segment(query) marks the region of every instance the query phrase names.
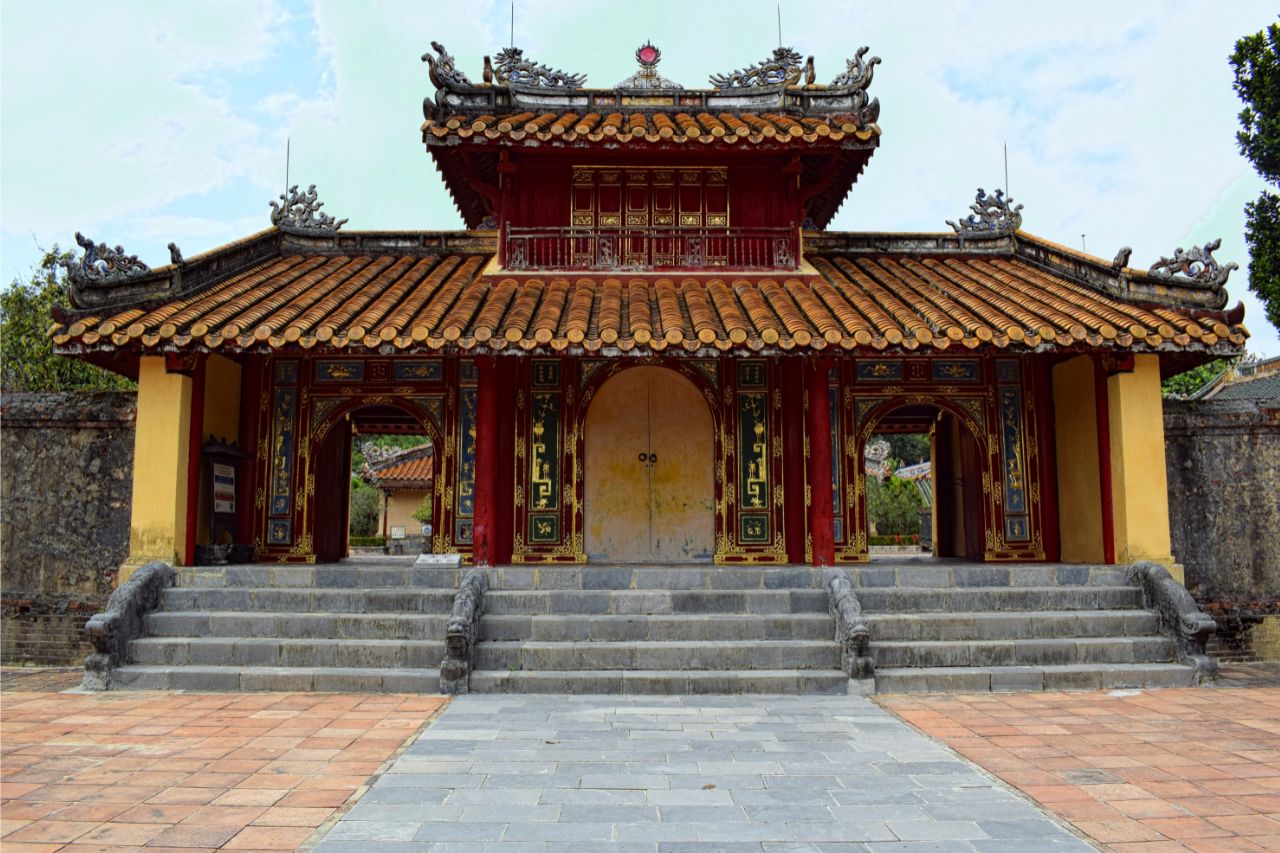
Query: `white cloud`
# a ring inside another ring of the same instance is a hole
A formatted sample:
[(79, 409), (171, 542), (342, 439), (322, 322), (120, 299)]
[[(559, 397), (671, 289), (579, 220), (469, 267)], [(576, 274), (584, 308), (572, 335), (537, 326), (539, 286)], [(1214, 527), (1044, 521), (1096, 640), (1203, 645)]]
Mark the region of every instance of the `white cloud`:
[[(46, 244), (80, 229), (164, 261), (163, 244), (177, 237), (188, 255), (266, 224), (265, 202), (281, 190), (286, 136), (292, 143), (291, 180), (317, 184), (327, 209), (359, 228), (452, 228), (460, 221), (420, 140), (421, 101), (432, 92), (420, 55), (440, 40), (475, 79), (483, 56), (508, 43), (508, 4), (489, 0), (462, 5), (442, 0), (323, 1), (284, 8), (243, 0), (237, 5), (4, 4), (0, 207), (6, 252), (5, 275), (28, 264), (31, 231)], [(1010, 180), (1030, 231), (1074, 246), (1085, 232), (1090, 250), (1107, 257), (1125, 243), (1134, 247), (1134, 263), (1149, 263), (1178, 246), (1223, 236), (1222, 260), (1245, 261), (1240, 206), (1262, 187), (1234, 146), (1237, 104), (1226, 59), (1236, 39), (1275, 20), (1274, 5), (1263, 1), (1124, 4), (1098, 0), (1062, 5), (965, 0), (950, 3), (790, 4), (783, 9), (783, 38), (816, 60), (819, 80), (830, 80), (861, 43), (884, 58), (872, 90), (882, 102), (883, 142), (832, 227), (885, 230), (938, 230), (967, 207), (975, 188), (1003, 183), (1001, 145), (1008, 141)], [(679, 0), (624, 5), (598, 0), (518, 0), (515, 41), (540, 62), (588, 74), (592, 85), (609, 86), (634, 72), (634, 47), (650, 38), (663, 49), (662, 73), (691, 87), (703, 87), (708, 76), (767, 56), (777, 38), (774, 0), (690, 4)], [(1280, 354), (1280, 345), (1257, 304), (1246, 299), (1256, 349)], [(1245, 296), (1243, 273), (1232, 276), (1232, 296)]]

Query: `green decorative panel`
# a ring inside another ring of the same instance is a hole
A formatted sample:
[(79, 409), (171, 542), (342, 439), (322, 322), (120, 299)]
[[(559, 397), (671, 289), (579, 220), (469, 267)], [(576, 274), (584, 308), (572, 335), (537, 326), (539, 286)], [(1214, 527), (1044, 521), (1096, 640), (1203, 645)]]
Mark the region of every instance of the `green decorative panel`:
[(533, 544), (557, 544), (560, 539), (560, 513), (533, 513), (529, 517), (528, 541)]
[[(532, 394), (531, 435), (529, 462), (529, 505), (531, 510), (557, 509), (559, 505), (560, 479), (560, 461), (562, 445), (561, 424), (561, 396), (559, 392), (536, 392)], [(556, 376), (558, 382), (558, 364)]]
[(769, 544), (772, 538), (770, 528), (770, 515), (766, 513), (741, 513), (738, 520), (738, 539), (741, 544)]
[(739, 504), (742, 509), (767, 509), (770, 505), (770, 486), (768, 392), (740, 392), (738, 396), (739, 446), (737, 455), (739, 468)]

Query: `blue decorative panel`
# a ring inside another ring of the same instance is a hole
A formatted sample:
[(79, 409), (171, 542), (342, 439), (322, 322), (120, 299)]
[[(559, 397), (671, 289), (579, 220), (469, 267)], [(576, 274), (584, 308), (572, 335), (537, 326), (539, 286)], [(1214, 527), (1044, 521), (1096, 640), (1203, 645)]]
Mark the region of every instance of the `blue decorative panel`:
[(443, 377), (443, 365), (441, 360), (437, 359), (429, 360), (398, 360), (394, 362), (393, 371), (394, 380), (400, 382), (440, 382)]
[(766, 366), (764, 361), (743, 361), (738, 363), (738, 388), (765, 388), (767, 384)]
[(1019, 362), (1016, 360), (997, 360), (995, 365), (996, 371), (997, 381), (1001, 383), (1019, 383), (1021, 378)]
[(1006, 516), (1005, 521), (1005, 540), (1011, 542), (1026, 541), (1030, 539), (1028, 521), (1027, 516)]
[(935, 382), (955, 384), (956, 383), (977, 383), (981, 381), (981, 375), (980, 362), (973, 360), (935, 360), (931, 362), (932, 368), (932, 377)]
[(291, 519), (271, 519), (268, 524), (268, 531), (267, 542), (271, 545), (288, 545), (292, 544), (291, 526)]
[(297, 383), (297, 372), (298, 362), (291, 360), (285, 361), (276, 361), (274, 367), (274, 374), (275, 384), (280, 385), (292, 385)]
[(290, 511), (292, 492), (292, 474), (295, 452), (295, 415), (297, 391), (292, 388), (276, 388), (273, 409), (271, 472), (271, 515), (287, 515)]
[(474, 385), (477, 383), (478, 373), (476, 363), (472, 360), (463, 360), (459, 362), (459, 380), (461, 384), (468, 385)]
[(476, 414), (477, 392), (475, 388), (464, 388), (459, 392), (460, 404), (460, 414), (458, 440), (458, 476), (456, 498), (456, 512), (458, 516), (472, 517), (474, 512), (475, 452), (476, 430)]
[(472, 544), (474, 536), (473, 520), (470, 518), (456, 518), (454, 526), (454, 542), (459, 545)]
[(1016, 387), (1004, 387), (999, 390), (1001, 437), (1004, 474), (1004, 508), (1007, 513), (1026, 513), (1027, 507), (1025, 457), (1022, 439), (1022, 409), (1021, 390)]
[(540, 360), (532, 362), (532, 386), (540, 388), (560, 388), (560, 370), (561, 366), (559, 360)]
[(364, 365), (362, 361), (348, 360), (339, 361), (320, 361), (316, 363), (316, 381), (320, 383), (343, 382), (361, 382), (364, 378)]
[(861, 381), (884, 382), (899, 381), (903, 380), (903, 365), (901, 361), (887, 360), (858, 360), (857, 365), (857, 379)]

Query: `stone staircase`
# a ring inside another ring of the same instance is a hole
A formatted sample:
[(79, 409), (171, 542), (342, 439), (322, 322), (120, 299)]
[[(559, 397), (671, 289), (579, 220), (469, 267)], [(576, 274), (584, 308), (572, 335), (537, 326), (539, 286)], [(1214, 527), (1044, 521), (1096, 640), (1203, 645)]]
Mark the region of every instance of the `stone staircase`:
[(132, 689), (405, 692), (438, 693), (447, 617), (453, 602), (454, 588), (431, 588), (427, 570), (412, 567), (412, 558), (382, 559), (355, 559), (340, 565), (252, 565), (177, 569), (177, 586), (164, 591), (160, 608), (145, 617), (144, 636), (129, 643), (129, 664), (114, 671), (115, 686)]
[(1142, 591), (1126, 581), (1124, 566), (990, 565), (904, 560), (849, 568), (871, 633), (871, 650), (876, 663), (876, 692), (1055, 690), (1185, 686), (1195, 683), (1194, 669), (1177, 662), (1175, 643), (1161, 632), (1157, 615), (1142, 609)]
[(705, 566), (663, 567), (592, 566), (567, 568), (501, 569), (492, 572), (470, 686), (473, 692), (660, 694), (729, 693), (841, 694), (848, 690), (849, 677), (839, 669), (839, 654), (821, 573), (802, 568), (744, 569)]
[[(845, 693), (851, 684), (840, 663), (822, 572), (803, 567), (700, 567), (584, 566), (504, 567), (490, 570), (469, 688), (475, 692), (656, 693)], [(164, 591), (160, 608), (145, 617), (145, 636), (131, 641), (128, 664), (114, 671), (115, 686), (139, 689), (439, 692), (446, 623), (463, 569), (413, 566), (410, 558), (356, 558), (336, 566), (261, 565), (177, 569), (177, 586)], [(1195, 683), (1195, 670), (1177, 662), (1174, 642), (1160, 633), (1157, 616), (1142, 609), (1141, 591), (1125, 581), (1125, 567), (986, 565), (905, 559), (847, 567), (867, 621), (879, 692), (1023, 690), (1179, 686)]]

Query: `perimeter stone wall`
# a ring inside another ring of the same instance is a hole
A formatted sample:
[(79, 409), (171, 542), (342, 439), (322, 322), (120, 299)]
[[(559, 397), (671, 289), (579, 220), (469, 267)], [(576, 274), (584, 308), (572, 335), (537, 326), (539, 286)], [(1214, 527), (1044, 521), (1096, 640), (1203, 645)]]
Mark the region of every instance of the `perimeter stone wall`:
[(1185, 568), (1187, 586), (1200, 603), (1220, 624), (1214, 654), (1226, 660), (1280, 660), (1280, 400), (1165, 401), (1166, 458), (1173, 553)]
[(135, 393), (20, 393), (0, 396), (0, 663), (79, 664), (90, 650), (82, 635), (85, 621), (104, 606), (128, 551), (136, 397)]

